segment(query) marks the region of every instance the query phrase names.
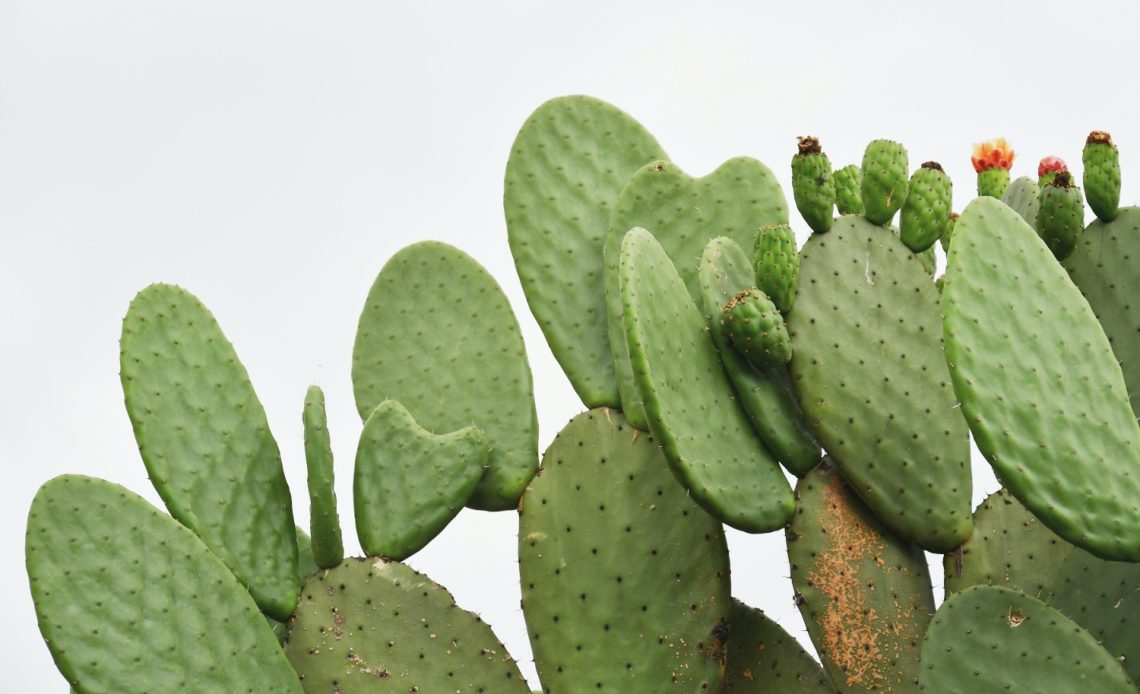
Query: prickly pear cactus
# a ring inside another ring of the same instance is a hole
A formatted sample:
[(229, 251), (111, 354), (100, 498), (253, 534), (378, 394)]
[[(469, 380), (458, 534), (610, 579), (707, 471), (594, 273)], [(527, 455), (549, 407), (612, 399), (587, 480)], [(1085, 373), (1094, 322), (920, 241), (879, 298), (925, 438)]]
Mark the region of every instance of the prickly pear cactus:
[(1083, 181), (1088, 202), (1095, 215), (1103, 222), (1110, 222), (1116, 217), (1120, 198), (1121, 177), (1118, 151), (1109, 133), (1102, 131), (1094, 131), (1089, 134), (1082, 156), (1084, 169)]
[(311, 512), (310, 524), (312, 556), (320, 568), (333, 568), (345, 558), (334, 489), (333, 459), (330, 436), (328, 432), (324, 393), (318, 386), (311, 386), (306, 395), (303, 412), (304, 438)]
[(836, 207), (840, 215), (855, 214), (864, 214), (864, 209), (862, 199), (862, 172), (858, 165), (850, 164), (835, 171), (833, 176), (836, 193)]
[(784, 322), (774, 303), (760, 290), (753, 289), (739, 291), (726, 305), (721, 314), (720, 327), (730, 343), (751, 362), (763, 368), (779, 368), (785, 366), (791, 358), (791, 347)]
[(836, 200), (836, 191), (829, 159), (822, 151), (817, 137), (799, 137), (798, 151), (792, 160), (792, 183), (794, 199), (798, 210), (813, 232), (822, 233), (831, 228)]
[(908, 192), (900, 214), (900, 238), (916, 254), (927, 250), (942, 236), (949, 219), (952, 201), (952, 185), (949, 178), (937, 162), (925, 162), (913, 175), (908, 185)]
[(908, 192), (908, 158), (906, 150), (901, 144), (888, 140), (875, 140), (868, 145), (865, 151), (862, 166), (861, 196), (867, 220), (878, 225), (887, 225), (903, 204)]
[(798, 284), (799, 260), (794, 234), (788, 224), (762, 225), (756, 234), (753, 252), (753, 266), (755, 274), (755, 286), (771, 299), (781, 314), (786, 314), (793, 308)]

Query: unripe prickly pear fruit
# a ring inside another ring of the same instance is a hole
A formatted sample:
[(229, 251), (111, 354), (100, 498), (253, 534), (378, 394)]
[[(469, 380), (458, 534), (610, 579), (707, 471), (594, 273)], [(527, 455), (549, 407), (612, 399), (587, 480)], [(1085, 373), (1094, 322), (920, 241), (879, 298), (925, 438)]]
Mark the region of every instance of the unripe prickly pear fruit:
[(949, 216), (947, 224), (944, 228), (939, 240), (944, 252), (948, 252), (956, 223), (959, 217), (959, 214), (955, 212), (951, 212)]
[(863, 214), (864, 210), (861, 194), (862, 173), (860, 168), (852, 163), (833, 172), (833, 177), (836, 194), (836, 206), (840, 215), (853, 214)]
[(1037, 218), (1037, 231), (1058, 260), (1063, 260), (1069, 256), (1075, 248), (1076, 242), (1084, 227), (1083, 217), (1084, 205), (1080, 189), (1072, 183), (1071, 174), (1065, 170), (1056, 173), (1053, 182), (1041, 189), (1040, 206)]
[(777, 368), (785, 365), (791, 360), (791, 345), (783, 317), (767, 295), (757, 289), (749, 289), (737, 293), (725, 306), (721, 321), (722, 330), (732, 345), (755, 365), (764, 368)]
[(991, 196), (1000, 200), (1010, 181), (1009, 171), (1012, 166), (1015, 157), (1015, 153), (1003, 137), (974, 145), (971, 161), (978, 175), (977, 182), (977, 191), (979, 196)]
[(1098, 218), (1106, 223), (1116, 218), (1120, 199), (1121, 181), (1119, 154), (1108, 133), (1104, 131), (1092, 131), (1087, 138), (1083, 154), (1083, 181), (1085, 192), (1089, 205)]
[(903, 205), (900, 216), (900, 235), (903, 242), (915, 253), (920, 253), (930, 248), (940, 237), (949, 221), (950, 209), (952, 201), (952, 182), (937, 162), (930, 161), (923, 164), (914, 174), (910, 180), (907, 197)]
[(1049, 155), (1040, 160), (1038, 168), (1038, 184), (1040, 188), (1052, 183), (1057, 172), (1063, 171), (1068, 172), (1069, 170), (1064, 160), (1057, 156)]
[(792, 158), (792, 181), (794, 200), (801, 215), (813, 231), (819, 233), (828, 231), (831, 227), (836, 199), (836, 193), (830, 163), (826, 155), (822, 152), (818, 139), (811, 136), (799, 137), (798, 153)]
[(886, 225), (901, 207), (907, 195), (908, 185), (908, 157), (905, 148), (899, 143), (888, 140), (875, 140), (868, 144), (863, 157), (861, 194), (866, 218), (874, 224)]
[(795, 238), (790, 226), (786, 224), (775, 224), (761, 227), (756, 235), (753, 264), (756, 286), (769, 297), (778, 310), (785, 314), (792, 309), (795, 300), (799, 269), (799, 257), (797, 252)]

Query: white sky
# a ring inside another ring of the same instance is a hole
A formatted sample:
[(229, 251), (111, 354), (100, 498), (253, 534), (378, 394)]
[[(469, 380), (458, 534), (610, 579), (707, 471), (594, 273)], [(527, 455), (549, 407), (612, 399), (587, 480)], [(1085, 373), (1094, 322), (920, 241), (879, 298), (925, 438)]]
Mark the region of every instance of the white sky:
[[(155, 502), (125, 416), (117, 372), (120, 320), (134, 292), (153, 281), (178, 282), (211, 307), (250, 372), (281, 446), (299, 522), (308, 520), (300, 412), (306, 386), (314, 382), (326, 389), (347, 543), (352, 549), (350, 465), (360, 427), (348, 380), (354, 327), (368, 289), (383, 261), (405, 244), (431, 238), (458, 245), (483, 263), (502, 284), (521, 321), (534, 374), (543, 448), (580, 406), (528, 312), (507, 247), (501, 197), (510, 141), (530, 111), (551, 96), (582, 92), (608, 100), (642, 120), (680, 167), (699, 176), (733, 155), (752, 155), (769, 163), (786, 187), (797, 134), (818, 134), (835, 167), (859, 161), (866, 141), (886, 136), (908, 145), (912, 166), (936, 158), (956, 181), (956, 210), (973, 196), (970, 143), (1004, 134), (1020, 154), (1013, 175), (1034, 173), (1038, 157), (1055, 153), (1076, 166), (1088, 130), (1109, 129), (1121, 147), (1126, 204), (1140, 195), (1140, 110), (1134, 88), (1140, 4), (1055, 2), (855, 3), (798, 2), (760, 10), (761, 3), (491, 3), (101, 2), (0, 0), (0, 315), (6, 327), (0, 345), (0, 439), (8, 481), (0, 489), (0, 553), (9, 558), (0, 605), (0, 690), (67, 691), (38, 634), (22, 561), (26, 512), (37, 486), (58, 473), (81, 472), (120, 482)], [(533, 678), (519, 601), (514, 514), (465, 513), (411, 564), (449, 587), (462, 606), (482, 613)], [(792, 600), (781, 533), (756, 538), (730, 533), (736, 595), (765, 610), (806, 643), (803, 626)], [(975, 460), (975, 499), (997, 488), (983, 460)], [(792, 213), (802, 243), (808, 228)]]

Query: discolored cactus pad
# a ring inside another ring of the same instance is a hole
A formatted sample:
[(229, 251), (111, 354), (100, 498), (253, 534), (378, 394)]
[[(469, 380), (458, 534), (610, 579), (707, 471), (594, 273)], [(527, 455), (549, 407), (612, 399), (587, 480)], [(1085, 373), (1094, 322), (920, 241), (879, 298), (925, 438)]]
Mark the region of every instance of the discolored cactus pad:
[[(1039, 199), (1040, 193), (1040, 187), (1037, 181), (1030, 177), (1024, 176), (1016, 179), (1009, 185), (1002, 197), (1002, 201), (1021, 216), (1030, 226), (1036, 228), (1036, 222), (1040, 203)], [(948, 246), (943, 249), (948, 250)]]
[(1120, 664), (1086, 631), (1055, 610), (1037, 600), (1010, 589), (979, 585), (948, 598), (938, 610), (923, 641), (920, 690), (934, 694), (968, 694), (1011, 692), (1050, 694), (1057, 692), (1093, 692), (1109, 694), (1134, 694), (1135, 690)]
[(971, 533), (971, 485), (967, 428), (955, 401), (942, 350), (936, 287), (915, 256), (890, 229), (876, 226), (855, 215), (838, 219), (829, 234), (812, 236), (801, 252), (801, 272), (796, 309), (787, 317), (793, 352), (790, 373), (806, 418), (855, 491), (894, 532), (929, 551), (944, 552), (956, 547)]
[(861, 195), (867, 221), (880, 225), (887, 225), (903, 204), (908, 192), (908, 157), (905, 148), (899, 143), (888, 140), (874, 140), (866, 147), (862, 163)]
[(544, 456), (541, 470), (520, 503), (519, 555), (524, 611), (539, 677), (548, 692), (715, 692), (723, 669), (731, 601), (727, 547), (721, 525), (693, 502), (671, 474), (655, 439), (631, 427), (618, 411), (603, 409), (579, 414), (559, 433)]
[(53, 479), (41, 487), (31, 505), (26, 536), (27, 569), (41, 632), (59, 669), (73, 687), (82, 692), (297, 692), (302, 691), (270, 628), (250, 596), (221, 561), (193, 533), (124, 487), (88, 477), (69, 475)]
[(312, 554), (319, 568), (331, 568), (339, 564), (344, 558), (343, 545), (334, 488), (333, 460), (323, 392), (318, 386), (311, 386), (307, 392), (303, 410), (304, 438), (310, 506), (310, 523)]
[(210, 311), (190, 293), (173, 285), (154, 284), (140, 292), (132, 302), (121, 328), (120, 374), (126, 406), (149, 477), (173, 517), (194, 531), (246, 586), (264, 612), (283, 620), (293, 612), (299, 588), (291, 496), (283, 473), (279, 450), (247, 373)]
[(623, 186), (640, 166), (667, 157), (656, 141), (636, 120), (609, 104), (586, 96), (566, 96), (547, 101), (528, 118), (514, 141), (506, 168), (504, 203), (510, 248), (528, 303), (552, 351), (586, 406), (621, 405), (607, 330), (607, 316), (603, 288), (603, 253), (611, 211)]
[(911, 691), (919, 671), (919, 642), (934, 610), (930, 578), (924, 552), (889, 532), (855, 495), (826, 461), (803, 477), (797, 486), (798, 509), (786, 532), (792, 580), (801, 612), (827, 673), (840, 692)]
[(360, 418), (367, 419), (379, 403), (389, 399), (399, 401), (426, 430), (443, 433), (474, 425), (483, 431), (491, 452), (487, 470), (467, 504), (482, 510), (511, 510), (537, 467), (537, 421), (532, 388), (532, 377), (518, 323), (501, 288), (480, 264), (455, 247), (436, 242), (421, 242), (404, 248), (388, 261), (374, 283), (361, 316), (353, 354), (353, 383)]
[(442, 587), (403, 564), (379, 559), (350, 558), (334, 569), (314, 575), (305, 585), (297, 612), (291, 623), (285, 652), (309, 694), (368, 692), (372, 693), (443, 692), (477, 693), (482, 692), (530, 692), (517, 666), (491, 630), (479, 617), (458, 607), (449, 593)]
[(482, 476), (488, 456), (488, 448), (482, 432), (472, 426), (442, 436), (424, 430), (400, 403), (386, 400), (376, 408), (365, 423), (357, 450), (354, 480), (354, 505), (357, 530), (361, 546), (369, 555), (402, 560), (426, 546), (461, 510)]
[(741, 290), (729, 300), (721, 314), (720, 328), (734, 348), (756, 365), (763, 368), (780, 368), (785, 366), (791, 357), (791, 348), (783, 318), (770, 299), (758, 289)]
[(643, 229), (632, 229), (622, 244), (621, 285), (626, 333), (636, 379), (646, 407), (651, 432), (663, 448), (675, 475), (702, 507), (727, 524), (747, 532), (768, 532), (784, 526), (795, 504), (788, 483), (739, 406), (701, 311), (696, 308), (678, 271), (652, 235)]
[(963, 212), (949, 257), (942, 303), (947, 358), (957, 396), (979, 449), (990, 462), (1001, 482), (1049, 528), (1074, 544), (1106, 559), (1140, 561), (1140, 465), (1140, 430), (1130, 406), (1120, 365), (1090, 307), (1036, 234), (1017, 214), (996, 200), (977, 199)]
[(728, 637), (728, 655), (723, 684), (724, 691), (739, 694), (765, 694), (773, 691), (782, 694), (829, 694), (834, 691), (821, 667), (799, 644), (793, 637), (760, 610), (733, 600)]

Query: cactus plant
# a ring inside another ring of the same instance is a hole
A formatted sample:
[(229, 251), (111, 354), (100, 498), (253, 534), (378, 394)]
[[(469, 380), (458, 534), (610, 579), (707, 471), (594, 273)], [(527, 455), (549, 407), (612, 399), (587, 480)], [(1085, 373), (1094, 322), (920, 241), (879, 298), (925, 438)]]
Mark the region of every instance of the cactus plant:
[(971, 161), (977, 174), (977, 191), (979, 196), (986, 196), (1001, 199), (1010, 181), (1010, 171), (1015, 157), (1015, 153), (1004, 138), (1000, 138), (974, 145)]

